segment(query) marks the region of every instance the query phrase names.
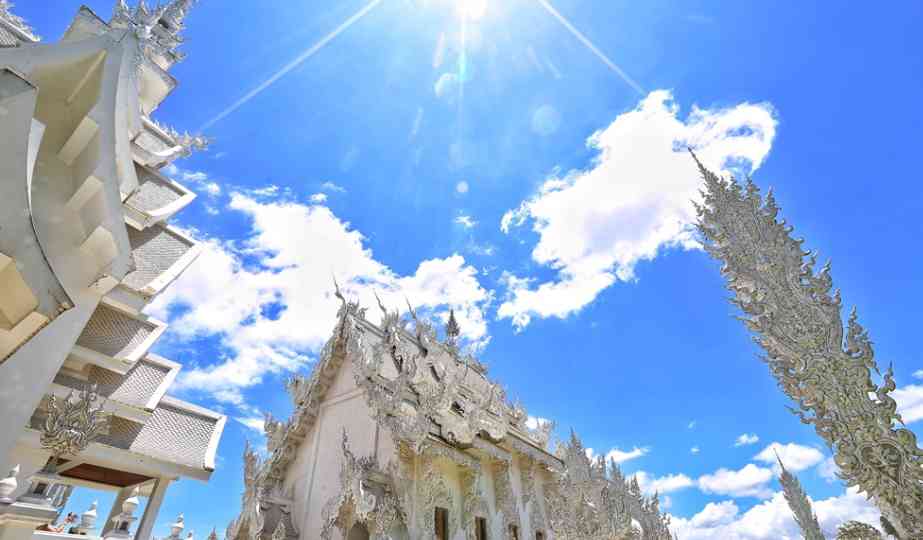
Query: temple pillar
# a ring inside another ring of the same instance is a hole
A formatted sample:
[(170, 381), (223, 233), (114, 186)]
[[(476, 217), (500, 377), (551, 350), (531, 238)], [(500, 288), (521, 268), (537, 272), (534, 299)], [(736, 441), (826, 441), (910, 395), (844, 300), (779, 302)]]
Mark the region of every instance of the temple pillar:
[(161, 506), (167, 490), (172, 480), (167, 478), (157, 478), (150, 494), (142, 517), (135, 536), (135, 540), (151, 540), (153, 529)]
[(113, 529), (115, 524), (114, 521), (122, 512), (122, 505), (127, 499), (131, 497), (133, 491), (136, 486), (128, 486), (119, 490), (104, 524), (100, 536), (104, 536)]

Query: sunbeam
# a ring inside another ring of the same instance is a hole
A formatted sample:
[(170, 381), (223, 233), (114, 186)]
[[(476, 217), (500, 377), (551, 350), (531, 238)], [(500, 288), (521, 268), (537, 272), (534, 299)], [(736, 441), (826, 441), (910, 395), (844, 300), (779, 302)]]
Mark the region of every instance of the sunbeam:
[(383, 0), (371, 0), (369, 3), (321, 39), (256, 87), (204, 124), (198, 131), (205, 131), (237, 110), (314, 55), (330, 42), (377, 6)]
[(611, 60), (560, 13), (552, 6), (548, 0), (537, 0), (542, 6), (566, 28), (585, 46), (596, 56), (610, 69), (618, 75), (625, 82), (641, 95), (645, 94), (643, 88), (636, 82), (623, 70)]

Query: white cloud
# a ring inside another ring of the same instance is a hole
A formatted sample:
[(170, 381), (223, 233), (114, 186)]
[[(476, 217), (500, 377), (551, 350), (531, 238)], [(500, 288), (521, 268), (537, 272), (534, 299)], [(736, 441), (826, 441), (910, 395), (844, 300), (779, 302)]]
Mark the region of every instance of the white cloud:
[(691, 446), (690, 453), (694, 455), (701, 453), (700, 452), (700, 448), (697, 446), (693, 446), (692, 448)]
[(923, 369), (921, 369), (916, 371), (911, 375), (915, 378), (919, 379), (923, 379)]
[[(228, 355), (217, 363), (184, 370), (178, 385), (183, 388), (209, 392), (218, 399), (238, 404), (244, 403), (243, 390), (261, 382), (265, 374), (294, 371), (311, 362), (332, 331), (339, 302), (333, 296), (332, 275), (336, 276), (345, 293), (370, 308), (375, 305), (373, 287), (390, 309), (401, 308), (406, 296), (421, 313), (445, 318), (449, 307), (454, 308), (465, 339), (477, 348), (489, 341), (484, 313), (492, 298), (492, 293), (482, 288), (477, 278), (478, 272), (459, 255), (422, 261), (412, 275), (400, 276), (375, 259), (362, 234), (339, 219), (325, 206), (257, 200), (249, 195), (233, 193), (229, 208), (247, 216), (253, 225), (245, 241), (238, 246), (207, 238), (200, 259), (150, 305), (149, 312), (160, 318), (170, 318), (172, 335), (180, 339), (217, 336)], [(369, 319), (378, 320), (378, 309), (369, 309)], [(260, 267), (242, 263), (258, 259)], [(265, 188), (262, 194), (275, 192)]]
[(683, 474), (669, 474), (665, 476), (654, 478), (648, 473), (642, 470), (637, 472), (633, 475), (636, 479), (643, 493), (650, 495), (654, 493), (664, 494), (673, 492), (690, 487), (694, 486), (695, 482), (690, 478)]
[(726, 109), (694, 109), (684, 121), (678, 117), (679, 110), (669, 91), (659, 90), (648, 95), (635, 109), (618, 116), (609, 126), (593, 135), (587, 143), (599, 152), (591, 168), (548, 179), (533, 197), (504, 215), (500, 227), (505, 232), (530, 222), (539, 239), (531, 254), (534, 261), (557, 271), (557, 279), (540, 283), (519, 278), (498, 310), (499, 318), (510, 318), (516, 327), (525, 327), (533, 316), (565, 318), (594, 300), (600, 292), (619, 280), (633, 280), (636, 262), (655, 258), (660, 250), (668, 247), (697, 248), (692, 232), (695, 215), (691, 200), (699, 200), (700, 177), (690, 156), (685, 151), (686, 146), (693, 147), (704, 162), (715, 168), (725, 168), (731, 163), (743, 165), (746, 173), (760, 166), (770, 150), (777, 123), (770, 105), (745, 103)]
[(470, 229), (476, 226), (478, 222), (474, 220), (471, 216), (465, 215), (459, 215), (454, 219), (454, 223), (458, 224), (467, 229)]
[(818, 465), (817, 470), (818, 474), (829, 483), (833, 483), (839, 481), (839, 477), (837, 475), (840, 471), (839, 467), (837, 466), (833, 457), (831, 455)]
[(739, 436), (735, 441), (734, 446), (737, 447), (754, 444), (759, 441), (759, 437), (755, 434), (750, 434), (744, 433)]
[(895, 389), (891, 394), (898, 404), (898, 408), (897, 412), (901, 414), (903, 421), (908, 424), (923, 419), (923, 385), (909, 385)]
[(325, 191), (337, 193), (345, 193), (347, 190), (343, 187), (336, 184), (328, 181), (321, 184), (321, 189)]
[(191, 171), (183, 169), (172, 163), (163, 168), (163, 172), (169, 177), (194, 190), (199, 188), (207, 194), (213, 197), (219, 195), (222, 190), (219, 184), (210, 179), (209, 175), (202, 171)]
[(464, 194), (468, 193), (470, 187), (468, 182), (466, 181), (461, 181), (456, 184), (456, 192), (459, 194)]
[(739, 497), (748, 497), (767, 498), (773, 495), (767, 484), (772, 480), (773, 474), (771, 470), (752, 464), (748, 464), (736, 471), (722, 468), (711, 474), (707, 474), (700, 477), (697, 482), (699, 488), (706, 493)]
[(255, 416), (253, 417), (235, 417), (236, 420), (243, 425), (255, 431), (260, 434), (264, 434), (265, 418), (261, 416)]
[(321, 204), (327, 201), (328, 196), (324, 193), (314, 193), (309, 198), (310, 202), (317, 204)]
[(616, 463), (622, 463), (641, 457), (648, 454), (651, 449), (648, 447), (639, 447), (635, 446), (632, 450), (626, 451), (621, 450), (618, 448), (611, 449), (606, 455), (606, 462), (614, 461)]
[(739, 510), (737, 506), (733, 501), (728, 500), (716, 503), (710, 502), (697, 514), (690, 520), (691, 525), (698, 528), (707, 527), (713, 527), (730, 523), (737, 515)]
[(784, 445), (774, 441), (753, 458), (756, 460), (771, 465), (776, 474), (781, 473), (776, 456), (777, 453), (786, 469), (792, 472), (796, 472), (804, 470), (824, 461), (824, 454), (819, 450), (815, 448), (791, 443)]
[(217, 183), (213, 182), (207, 182), (203, 184), (203, 188), (206, 192), (208, 194), (212, 196), (218, 196), (221, 192), (221, 188)]
[(697, 421), (693, 420), (689, 422), (687, 426), (687, 429), (693, 429), (696, 427), (697, 423)]
[[(702, 511), (690, 518), (671, 516), (671, 529), (677, 537), (686, 540), (709, 540), (717, 538), (724, 540), (797, 540), (802, 538), (800, 530), (794, 519), (782, 492), (775, 492), (772, 497), (741, 514), (732, 500), (715, 503), (708, 503)], [(853, 519), (874, 525), (878, 523), (879, 514), (876, 508), (854, 489), (850, 488), (842, 495), (815, 502), (814, 508), (823, 532), (829, 538), (835, 537), (837, 528), (843, 523)]]

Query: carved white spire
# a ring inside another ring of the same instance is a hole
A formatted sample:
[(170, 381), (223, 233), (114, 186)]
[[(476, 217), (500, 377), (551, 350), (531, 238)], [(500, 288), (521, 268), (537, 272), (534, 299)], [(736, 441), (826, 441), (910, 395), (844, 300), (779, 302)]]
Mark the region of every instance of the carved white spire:
[(149, 8), (144, 0), (139, 0), (134, 10), (130, 8), (125, 0), (116, 0), (110, 25), (114, 28), (122, 28), (132, 30), (139, 41), (140, 52), (151, 61), (159, 57), (169, 57), (169, 62), (162, 67), (166, 67), (182, 60), (185, 56), (177, 49), (184, 42), (181, 34), (184, 29), (184, 21), (196, 0), (172, 0), (165, 4), (159, 4), (154, 8)]
[(805, 540), (825, 540), (810, 502), (797, 478), (787, 470), (777, 453), (776, 457), (781, 469), (779, 480), (782, 486), (785, 497)]
[(792, 227), (776, 219), (779, 211), (771, 192), (763, 200), (757, 187), (749, 180), (744, 187), (734, 180), (725, 180), (710, 172), (696, 159), (705, 183), (702, 204), (697, 206), (698, 226), (708, 253), (725, 264), (721, 270), (749, 329), (755, 333), (757, 343), (767, 352), (765, 359), (781, 388), (799, 407), (791, 410), (806, 424), (811, 424), (832, 450), (842, 479), (868, 493), (903, 537), (923, 537), (923, 451), (918, 447), (915, 433), (895, 423), (900, 422), (895, 400), (888, 395), (896, 386), (890, 369), (884, 373), (880, 387), (871, 379), (871, 371), (879, 372), (870, 340), (853, 311), (844, 332), (839, 291), (834, 292), (829, 263), (815, 273), (816, 255), (803, 251), (803, 241), (791, 238)]
[(454, 347), (457, 346), (459, 336), (461, 332), (460, 327), (454, 315), (454, 309), (450, 309), (449, 317), (445, 326), (445, 331), (447, 342), (450, 346)]
[(179, 514), (175, 522), (170, 525), (171, 533), (168, 538), (174, 540), (179, 539), (181, 534), (185, 527), (184, 522), (184, 514)]

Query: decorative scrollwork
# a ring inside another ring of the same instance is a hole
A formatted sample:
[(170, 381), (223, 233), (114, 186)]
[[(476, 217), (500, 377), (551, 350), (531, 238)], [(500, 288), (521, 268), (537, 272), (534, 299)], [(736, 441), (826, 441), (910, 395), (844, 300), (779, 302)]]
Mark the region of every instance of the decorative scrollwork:
[(72, 391), (63, 400), (52, 394), (47, 400), (47, 415), (44, 421), (40, 439), (41, 446), (50, 451), (52, 455), (47, 472), (54, 472), (58, 461), (63, 456), (73, 456), (79, 454), (106, 430), (109, 417), (103, 411), (103, 401), (97, 392), (96, 386), (92, 385), (83, 389), (76, 394)]
[[(545, 486), (545, 508), (547, 515), (546, 524), (555, 532), (555, 537), (567, 540), (603, 540), (615, 539), (673, 540), (669, 528), (669, 518), (660, 513), (658, 496), (644, 497), (634, 476), (628, 481), (613, 461), (608, 469), (602, 457), (592, 460), (587, 457), (585, 448), (573, 432), (569, 444), (560, 446), (558, 452), (564, 463), (563, 471), (554, 475)], [(633, 524), (633, 518), (642, 527), (638, 531)]]
[(130, 9), (124, 0), (117, 0), (110, 23), (111, 28), (130, 30), (138, 40), (138, 49), (135, 60), (137, 66), (145, 61), (169, 55), (177, 61), (182, 60), (184, 56), (176, 49), (184, 42), (179, 34), (183, 27), (182, 23), (195, 0), (171, 0), (152, 9), (147, 6), (145, 0), (140, 0), (134, 10)]
[(874, 384), (870, 371), (879, 372), (867, 331), (859, 324), (855, 309), (851, 312), (844, 337), (840, 291), (831, 293), (833, 286), (829, 263), (815, 272), (816, 254), (803, 251), (803, 241), (791, 237), (792, 227), (777, 219), (779, 209), (770, 191), (763, 199), (757, 187), (749, 180), (742, 186), (735, 179), (724, 180), (707, 169), (695, 158), (705, 182), (702, 204), (697, 205), (698, 226), (708, 253), (724, 263), (721, 271), (738, 307), (746, 316), (744, 321), (766, 353), (765, 361), (782, 389), (798, 406), (790, 410), (816, 431), (832, 450), (843, 481), (868, 493), (903, 536), (923, 538), (923, 454), (912, 431), (895, 425), (901, 420), (894, 400), (888, 395), (895, 387), (892, 370), (886, 370), (881, 386)]
[(319, 536), (325, 540), (330, 538), (334, 528), (338, 528), (345, 538), (348, 531), (357, 523), (364, 524), (372, 535), (386, 535), (395, 523), (404, 519), (400, 503), (391, 485), (384, 481), (384, 476), (379, 470), (377, 460), (372, 457), (357, 458), (350, 449), (347, 433), (344, 429), (342, 439), (343, 462), (340, 473), (340, 493), (329, 500), (323, 510), (323, 526)]

